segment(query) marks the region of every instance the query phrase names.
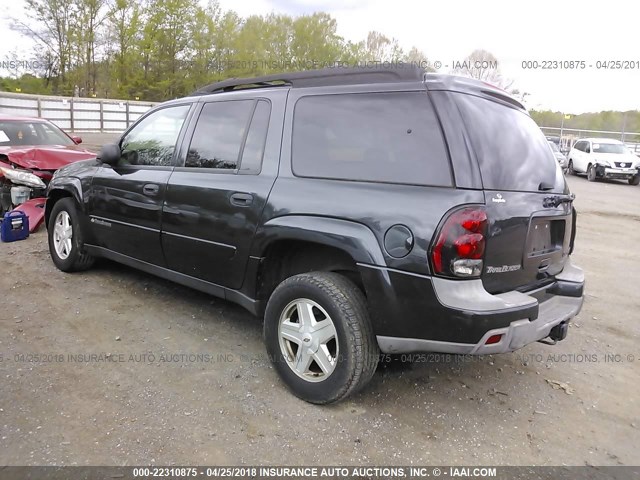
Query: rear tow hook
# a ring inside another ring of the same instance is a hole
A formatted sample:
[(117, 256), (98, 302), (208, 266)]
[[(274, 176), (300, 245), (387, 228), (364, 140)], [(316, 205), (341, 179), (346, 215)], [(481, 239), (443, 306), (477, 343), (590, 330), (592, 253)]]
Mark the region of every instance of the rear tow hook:
[(548, 345), (555, 345), (559, 341), (563, 341), (566, 337), (568, 332), (569, 322), (565, 321), (557, 325), (552, 328), (550, 332), (548, 337), (537, 341), (541, 343)]

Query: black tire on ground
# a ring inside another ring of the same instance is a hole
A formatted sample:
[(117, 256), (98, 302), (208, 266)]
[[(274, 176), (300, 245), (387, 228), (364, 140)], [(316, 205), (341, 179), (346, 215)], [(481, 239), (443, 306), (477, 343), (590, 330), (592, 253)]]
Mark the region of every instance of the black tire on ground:
[[(284, 382), (295, 395), (306, 401), (317, 404), (327, 404), (336, 402), (361, 389), (368, 383), (374, 374), (379, 360), (379, 350), (369, 317), (365, 297), (355, 284), (342, 275), (330, 272), (311, 272), (293, 276), (283, 281), (274, 291), (267, 304), (264, 322), (264, 334), (267, 351), (276, 370)], [(314, 302), (326, 311), (335, 328), (335, 340), (337, 347), (336, 363), (333, 371), (322, 380), (311, 381), (300, 376), (288, 363), (280, 343), (279, 328), (282, 315), (291, 308), (291, 303), (300, 300)]]
[(567, 169), (567, 173), (570, 175), (575, 175), (576, 173), (574, 169), (573, 168), (573, 164), (572, 160), (569, 160), (568, 166)]
[(628, 178), (628, 183), (631, 185), (639, 185), (640, 183), (640, 174), (637, 174), (635, 175), (629, 179)]
[(595, 167), (593, 165), (589, 165), (587, 169), (587, 178), (589, 182), (595, 182), (597, 178), (596, 173)]
[[(49, 249), (52, 260), (57, 268), (65, 272), (69, 272), (86, 270), (92, 266), (95, 260), (94, 257), (87, 253), (84, 248), (83, 234), (74, 199), (70, 198), (63, 198), (56, 202), (51, 212), (48, 225), (47, 224)], [(60, 215), (66, 213), (69, 217), (72, 231), (71, 238), (71, 249), (66, 258), (62, 258), (58, 253), (54, 245), (55, 225)]]

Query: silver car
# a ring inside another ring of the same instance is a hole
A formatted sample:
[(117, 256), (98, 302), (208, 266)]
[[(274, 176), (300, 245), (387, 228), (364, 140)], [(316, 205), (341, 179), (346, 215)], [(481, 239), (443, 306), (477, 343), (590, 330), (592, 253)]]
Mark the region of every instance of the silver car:
[(558, 163), (564, 171), (567, 167), (567, 158), (559, 149), (556, 143), (552, 141), (548, 141), (549, 144)]

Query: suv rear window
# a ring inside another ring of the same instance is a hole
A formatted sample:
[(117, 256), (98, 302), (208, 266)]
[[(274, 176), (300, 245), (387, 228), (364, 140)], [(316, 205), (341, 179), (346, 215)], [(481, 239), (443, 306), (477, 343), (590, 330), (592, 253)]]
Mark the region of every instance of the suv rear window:
[(521, 111), (494, 101), (467, 94), (454, 93), (479, 164), (484, 188), (490, 190), (517, 191), (539, 191), (541, 184), (553, 186), (552, 191), (563, 192), (565, 184), (561, 170), (550, 149), (545, 136), (531, 117)]
[(441, 186), (452, 186), (452, 179), (449, 161), (441, 130), (431, 103), (425, 92), (403, 92), (395, 93), (338, 94), (302, 97), (295, 105), (292, 145), (292, 162), (294, 174), (298, 176), (379, 182)]

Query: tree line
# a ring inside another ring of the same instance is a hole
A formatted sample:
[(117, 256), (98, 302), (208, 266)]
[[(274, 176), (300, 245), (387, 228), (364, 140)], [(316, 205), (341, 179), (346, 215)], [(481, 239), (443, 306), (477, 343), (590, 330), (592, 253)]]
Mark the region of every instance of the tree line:
[(326, 12), (294, 17), (285, 14), (253, 15), (243, 19), (233, 10), (224, 11), (215, 0), (202, 7), (197, 0), (26, 0), (29, 22), (14, 22), (14, 28), (37, 41), (38, 46), (33, 53), (40, 71), (1, 80), (0, 88), (11, 90), (16, 85), (25, 93), (44, 93), (160, 101), (185, 95), (202, 85), (226, 78), (250, 76), (320, 67), (338, 64), (349, 65), (365, 62), (413, 62), (427, 64), (426, 54), (414, 47), (407, 51), (401, 48), (397, 40), (373, 30), (360, 42), (347, 41), (337, 34), (337, 21)]
[[(590, 113), (585, 113), (577, 115), (567, 114), (560, 112), (545, 110), (547, 111), (530, 111), (532, 117), (536, 122), (540, 126), (570, 129), (607, 131), (640, 133), (640, 111), (629, 111), (625, 112), (613, 111), (606, 111)], [(640, 141), (640, 136), (629, 136), (628, 140)]]
[[(253, 15), (243, 18), (232, 10), (223, 10), (216, 0), (210, 0), (204, 7), (196, 0), (26, 0), (28, 20), (24, 23), (14, 20), (12, 28), (38, 42), (32, 56), (38, 68), (28, 74), (17, 68), (12, 75), (0, 79), (0, 90), (28, 93), (161, 101), (186, 95), (203, 85), (226, 78), (255, 76), (285, 71), (301, 70), (339, 64), (351, 65), (372, 62), (413, 62), (431, 69), (427, 54), (415, 47), (405, 51), (396, 39), (375, 31), (369, 32), (366, 38), (356, 42), (347, 40), (338, 35), (336, 18), (322, 12), (294, 17), (286, 14)], [(565, 128), (640, 132), (640, 112), (605, 112), (574, 115), (564, 121)], [(475, 50), (452, 72), (489, 82), (506, 89), (517, 97), (526, 95), (513, 88), (513, 81), (502, 76), (499, 68), (483, 66), (497, 64), (496, 56), (484, 50)], [(530, 113), (539, 125), (560, 127), (563, 117), (561, 112), (540, 111)], [(13, 53), (13, 59), (20, 63), (18, 55)]]

